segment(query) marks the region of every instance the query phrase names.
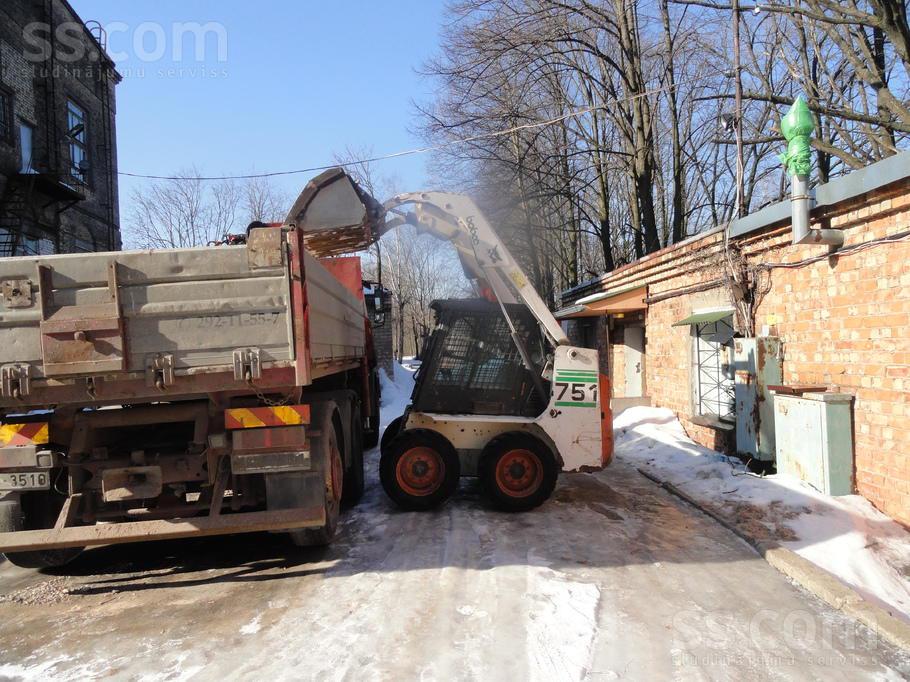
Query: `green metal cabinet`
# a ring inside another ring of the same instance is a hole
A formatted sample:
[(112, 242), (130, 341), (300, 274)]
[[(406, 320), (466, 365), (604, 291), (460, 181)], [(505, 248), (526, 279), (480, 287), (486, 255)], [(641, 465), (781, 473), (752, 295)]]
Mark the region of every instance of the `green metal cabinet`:
[(801, 396), (774, 394), (774, 405), (777, 467), (778, 472), (794, 476), (806, 482), (819, 491), (833, 496), (851, 494), (853, 490), (852, 396), (847, 393), (806, 393)]

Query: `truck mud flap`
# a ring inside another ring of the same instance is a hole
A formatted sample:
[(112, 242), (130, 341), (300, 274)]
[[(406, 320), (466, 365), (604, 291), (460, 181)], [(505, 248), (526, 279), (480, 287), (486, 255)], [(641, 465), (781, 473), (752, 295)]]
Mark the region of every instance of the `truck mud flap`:
[(161, 540), (279, 530), (321, 527), (325, 522), (325, 509), (321, 506), (256, 512), (237, 513), (195, 518), (128, 522), (66, 528), (0, 533), (0, 552), (6, 553), (39, 549), (55, 549), (136, 542), (150, 540)]

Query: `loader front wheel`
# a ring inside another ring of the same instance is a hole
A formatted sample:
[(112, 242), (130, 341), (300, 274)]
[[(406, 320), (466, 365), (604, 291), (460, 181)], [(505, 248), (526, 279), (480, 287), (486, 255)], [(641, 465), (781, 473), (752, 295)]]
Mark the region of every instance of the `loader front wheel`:
[(390, 422), (383, 432), (380, 441), (380, 449), (385, 450), (398, 434), (400, 430), (404, 415), (397, 417)]
[(460, 465), (457, 452), (444, 437), (430, 430), (416, 429), (403, 432), (397, 436), (383, 449), (380, 461), (380, 477), (383, 488), (389, 497), (403, 509), (416, 511), (431, 509), (441, 504), (451, 496), (457, 488), (460, 475)]
[(494, 506), (505, 511), (524, 511), (537, 507), (550, 497), (555, 487), (558, 474), (558, 466), (549, 447), (528, 433), (508, 433), (498, 436), (489, 442), (482, 453), (479, 468), (481, 485)]

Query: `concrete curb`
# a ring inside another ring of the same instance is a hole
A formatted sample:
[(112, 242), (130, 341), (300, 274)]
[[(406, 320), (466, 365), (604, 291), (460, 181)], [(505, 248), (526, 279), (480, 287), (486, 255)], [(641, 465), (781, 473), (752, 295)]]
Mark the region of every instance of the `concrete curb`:
[(774, 568), (828, 604), (860, 622), (891, 643), (910, 652), (910, 624), (893, 616), (880, 606), (866, 600), (857, 592), (826, 571), (791, 550), (777, 544), (763, 542), (749, 535), (711, 508), (705, 505), (669, 482), (663, 480), (639, 467), (640, 474), (708, 516), (749, 544)]

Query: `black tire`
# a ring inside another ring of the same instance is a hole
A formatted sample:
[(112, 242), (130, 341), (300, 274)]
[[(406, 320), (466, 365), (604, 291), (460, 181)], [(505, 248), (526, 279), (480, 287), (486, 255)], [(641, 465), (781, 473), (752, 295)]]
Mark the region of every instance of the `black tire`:
[(400, 430), (404, 415), (402, 415), (392, 420), (383, 432), (380, 442), (380, 448), (383, 452), (398, 434)]
[(363, 431), (363, 446), (365, 450), (369, 450), (375, 448), (379, 442), (380, 438), (379, 433), (378, 418), (372, 417), (373, 418), (368, 418), (371, 423), (370, 428)]
[(549, 447), (533, 435), (521, 432), (501, 434), (490, 441), (484, 448), (479, 465), (479, 477), (485, 493), (495, 507), (503, 511), (516, 512), (533, 509), (549, 498), (555, 487), (558, 475), (558, 465)]
[(338, 525), (338, 518), (341, 512), (341, 498), (344, 487), (344, 462), (341, 451), (341, 422), (334, 402), (328, 402), (315, 411), (318, 418), (313, 420), (321, 435), (313, 439), (313, 449), (318, 448), (320, 467), (325, 485), (325, 524), (318, 528), (305, 528), (290, 531), (291, 541), (299, 547), (323, 547), (331, 543)]
[(436, 432), (424, 429), (403, 431), (383, 449), (380, 461), (380, 479), (385, 492), (397, 505), (406, 510), (421, 511), (437, 507), (447, 500), (457, 489), (460, 475), (460, 464), (457, 452), (447, 439)]
[(379, 444), (380, 438), (380, 416), (381, 394), (381, 386), (378, 374), (378, 370), (374, 369), (372, 375), (372, 394), (371, 396), (372, 416), (368, 418), (368, 426), (363, 432), (363, 446), (364, 450), (369, 450), (374, 448)]
[[(45, 493), (24, 493), (19, 500), (8, 500), (0, 501), (0, 532), (10, 532), (52, 528), (65, 498), (53, 491)], [(36, 550), (8, 553), (4, 555), (9, 562), (22, 568), (50, 568), (63, 566), (71, 562), (85, 550), (81, 547), (73, 548)]]
[(355, 401), (351, 408), (351, 430), (350, 461), (344, 475), (344, 485), (342, 497), (342, 505), (346, 508), (350, 508), (356, 505), (363, 495), (365, 484), (364, 474), (363, 441), (361, 410), (359, 402)]

